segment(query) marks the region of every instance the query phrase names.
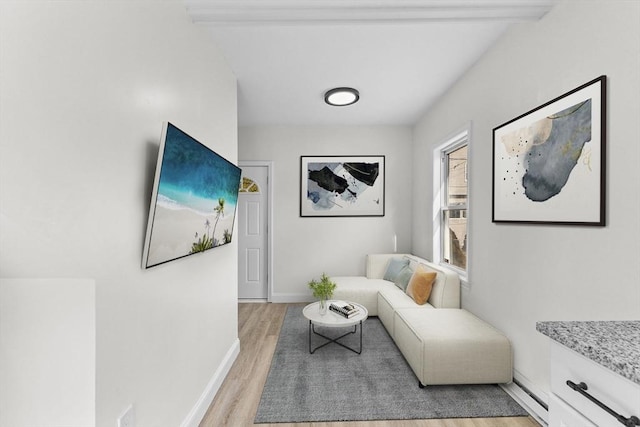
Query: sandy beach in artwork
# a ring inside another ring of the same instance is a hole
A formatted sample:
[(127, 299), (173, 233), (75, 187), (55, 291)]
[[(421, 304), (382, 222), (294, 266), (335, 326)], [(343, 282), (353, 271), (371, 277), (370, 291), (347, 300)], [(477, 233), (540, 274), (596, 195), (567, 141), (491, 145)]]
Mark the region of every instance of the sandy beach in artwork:
[[(212, 235), (216, 221), (215, 213), (206, 216), (188, 208), (168, 208), (159, 204), (156, 207), (148, 257), (148, 265), (154, 265), (190, 254), (193, 244), (207, 232)], [(224, 230), (233, 231), (233, 214), (235, 210), (235, 205), (226, 204), (224, 216), (220, 218), (215, 229), (215, 238), (219, 244), (223, 242)], [(206, 223), (208, 219), (210, 226), (207, 231)]]

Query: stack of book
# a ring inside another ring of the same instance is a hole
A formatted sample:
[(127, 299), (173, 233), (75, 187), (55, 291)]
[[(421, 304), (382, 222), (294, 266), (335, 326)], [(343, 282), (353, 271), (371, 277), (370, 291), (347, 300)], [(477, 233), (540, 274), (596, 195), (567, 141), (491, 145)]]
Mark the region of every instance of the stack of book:
[(335, 301), (330, 304), (329, 309), (336, 313), (341, 315), (346, 318), (351, 318), (359, 313), (358, 307), (352, 304), (342, 301)]

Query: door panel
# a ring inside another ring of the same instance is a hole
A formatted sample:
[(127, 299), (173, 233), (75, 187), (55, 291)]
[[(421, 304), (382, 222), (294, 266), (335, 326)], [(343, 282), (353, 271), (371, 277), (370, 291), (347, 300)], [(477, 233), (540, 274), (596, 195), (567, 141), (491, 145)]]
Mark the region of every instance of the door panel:
[(261, 251), (257, 248), (247, 249), (247, 260), (245, 268), (246, 274), (245, 281), (253, 283), (260, 281), (260, 269), (261, 271), (260, 261)]
[(262, 204), (258, 201), (247, 201), (247, 235), (252, 237), (259, 236), (261, 227), (261, 217), (262, 217), (260, 208)]

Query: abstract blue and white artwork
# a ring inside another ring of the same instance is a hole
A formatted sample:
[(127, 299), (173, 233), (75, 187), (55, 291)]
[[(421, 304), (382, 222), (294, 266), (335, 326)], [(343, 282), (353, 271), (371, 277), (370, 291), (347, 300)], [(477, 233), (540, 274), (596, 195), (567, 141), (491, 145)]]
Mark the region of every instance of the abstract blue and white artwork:
[(602, 76), (492, 130), (493, 132), (493, 222), (559, 223), (581, 225), (604, 225), (605, 201), (605, 91), (606, 77)]
[(151, 203), (143, 259), (143, 267), (147, 268), (230, 243), (232, 238), (238, 195), (241, 170), (230, 162), (170, 123), (166, 123), (163, 129)]
[(384, 176), (385, 156), (301, 156), (301, 174), (300, 215), (312, 217), (325, 216), (384, 216)]

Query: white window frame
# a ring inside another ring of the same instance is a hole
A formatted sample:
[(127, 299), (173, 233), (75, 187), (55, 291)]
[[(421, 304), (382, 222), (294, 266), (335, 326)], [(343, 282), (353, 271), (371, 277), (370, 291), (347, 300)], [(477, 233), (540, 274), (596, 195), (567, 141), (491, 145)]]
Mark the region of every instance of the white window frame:
[(470, 224), (469, 220), (470, 216), (470, 198), (469, 159), (465, 169), (465, 174), (467, 181), (467, 200), (466, 205), (461, 208), (466, 209), (467, 219), (467, 229), (466, 270), (445, 262), (443, 254), (444, 248), (444, 238), (443, 234), (444, 226), (444, 217), (443, 213), (447, 210), (446, 189), (447, 170), (445, 163), (445, 155), (458, 149), (463, 146), (467, 145), (467, 158), (470, 159), (471, 145), (471, 124), (469, 124), (445, 139), (442, 143), (435, 147), (433, 154), (433, 209), (432, 213), (433, 225), (433, 258), (435, 263), (443, 265), (457, 272), (460, 276), (463, 286), (467, 287), (469, 283), (470, 253)]

